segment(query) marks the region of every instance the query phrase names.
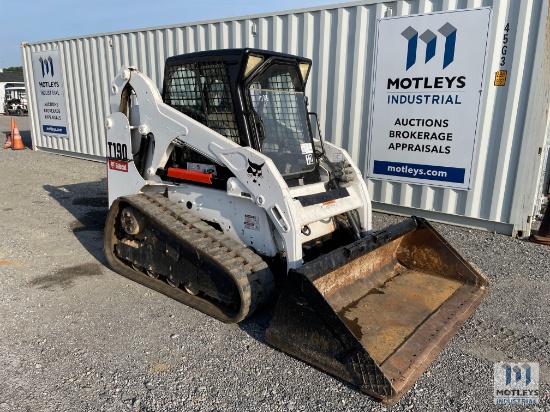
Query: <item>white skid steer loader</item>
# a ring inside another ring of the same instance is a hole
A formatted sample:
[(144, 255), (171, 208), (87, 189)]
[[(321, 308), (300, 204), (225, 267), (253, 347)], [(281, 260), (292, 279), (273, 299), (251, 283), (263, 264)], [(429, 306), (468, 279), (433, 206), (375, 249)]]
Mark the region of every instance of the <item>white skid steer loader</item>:
[(122, 67), (110, 89), (111, 115), (106, 119), (109, 210), (103, 239), (107, 260), (115, 271), (224, 322), (239, 322), (270, 301), (276, 280), (281, 284), (274, 314), (265, 339), (274, 346), (347, 381), (387, 403), (395, 403), (417, 379), (481, 302), (489, 281), (461, 257), (424, 219), (413, 217), (377, 233), (371, 231), (371, 203), (363, 177), (347, 152), (325, 141), (312, 138), (312, 123), (304, 91), (311, 65), (310, 59), (255, 49), (238, 49), (193, 53), (167, 59), (162, 97), (151, 80), (132, 67)]

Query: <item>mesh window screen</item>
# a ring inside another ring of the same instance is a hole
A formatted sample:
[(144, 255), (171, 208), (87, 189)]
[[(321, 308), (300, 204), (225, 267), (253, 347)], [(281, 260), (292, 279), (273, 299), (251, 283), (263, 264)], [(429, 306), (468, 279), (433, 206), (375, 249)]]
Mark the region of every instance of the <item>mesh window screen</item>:
[(271, 90), (270, 91), (264, 90), (263, 93), (251, 93), (253, 107), (258, 108), (257, 112), (262, 116), (263, 123), (266, 137), (263, 141), (262, 148), (262, 152), (266, 153), (270, 152), (281, 153), (300, 153), (305, 127), (303, 120), (303, 113), (302, 106), (299, 105), (299, 99), (303, 99), (303, 93), (281, 93)]
[(165, 98), (166, 103), (183, 113), (233, 141), (240, 144), (238, 127), (236, 122), (227, 67), (223, 62), (200, 62), (169, 67)]
[(249, 93), (254, 111), (260, 119), (258, 123), (261, 151), (272, 159), (283, 175), (298, 173), (314, 169), (313, 152), (313, 147), (308, 133), (307, 114), (304, 95), (301, 91), (301, 86), (297, 71), (293, 67), (286, 65), (273, 65), (257, 78), (256, 83), (250, 84)]
[(290, 72), (288, 67), (276, 65), (268, 69), (257, 83), (251, 84), (250, 95), (254, 109), (262, 117), (265, 136), (262, 147), (262, 152), (267, 153), (271, 152), (278, 153), (301, 153), (301, 144), (308, 141), (304, 133), (306, 126), (304, 122), (304, 93), (295, 93), (297, 80), (295, 73)]

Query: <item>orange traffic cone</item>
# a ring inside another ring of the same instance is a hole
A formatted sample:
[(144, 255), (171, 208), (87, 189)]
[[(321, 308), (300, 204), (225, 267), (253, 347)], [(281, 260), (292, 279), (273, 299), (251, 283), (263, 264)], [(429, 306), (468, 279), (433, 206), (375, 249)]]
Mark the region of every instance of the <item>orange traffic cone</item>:
[(11, 133), (8, 137), (7, 135), (6, 141), (3, 148), (6, 149), (10, 148), (12, 146), (11, 137)]
[(15, 122), (12, 117), (13, 126), (12, 137), (12, 150), (15, 150), (24, 149), (25, 147), (22, 142), (22, 140), (19, 131)]
[(4, 149), (7, 149), (11, 147), (12, 145), (13, 136), (15, 124), (13, 117), (11, 119), (11, 128), (10, 135), (8, 136), (4, 145)]
[(531, 234), (530, 239), (533, 242), (550, 245), (550, 201), (547, 205), (546, 210), (544, 215), (538, 232)]

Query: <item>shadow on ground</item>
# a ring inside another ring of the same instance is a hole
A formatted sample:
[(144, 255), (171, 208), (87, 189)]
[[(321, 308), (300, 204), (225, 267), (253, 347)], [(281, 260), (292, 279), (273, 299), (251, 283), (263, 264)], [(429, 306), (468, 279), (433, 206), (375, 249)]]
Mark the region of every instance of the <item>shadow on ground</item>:
[(106, 261), (103, 253), (102, 236), (106, 217), (108, 210), (108, 201), (106, 189), (106, 179), (104, 178), (100, 181), (58, 186), (46, 185), (43, 187), (50, 195), (54, 199), (63, 207), (73, 215), (74, 219), (69, 225), (69, 230), (73, 232), (76, 238), (91, 255), (102, 264), (106, 266)]

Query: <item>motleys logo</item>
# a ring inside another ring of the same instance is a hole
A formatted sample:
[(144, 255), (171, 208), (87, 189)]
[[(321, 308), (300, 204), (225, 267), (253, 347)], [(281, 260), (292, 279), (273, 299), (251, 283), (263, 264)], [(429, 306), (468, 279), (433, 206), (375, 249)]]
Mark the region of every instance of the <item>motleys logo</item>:
[(48, 58), (44, 59), (40, 56), (39, 61), (41, 65), (42, 76), (44, 77), (48, 74), (52, 76), (53, 78), (54, 74), (54, 67), (53, 62), (51, 56), (48, 56)]
[(528, 385), (532, 382), (531, 369), (530, 364), (518, 365), (503, 364), (502, 366), (505, 371), (505, 385), (509, 385), (521, 383), (522, 384)]
[[(407, 48), (406, 69), (407, 71), (415, 64), (417, 59), (418, 39), (422, 40), (426, 45), (425, 59), (424, 63), (428, 63), (436, 54), (438, 36), (429, 29), (420, 35), (413, 27), (409, 26), (401, 34), (408, 42)], [(444, 55), (443, 62), (443, 69), (449, 66), (454, 60), (456, 42), (457, 30), (454, 26), (447, 22), (437, 30), (445, 39)]]
[(498, 362), (494, 364), (494, 404), (536, 404), (539, 400), (539, 364), (535, 362), (518, 363)]

